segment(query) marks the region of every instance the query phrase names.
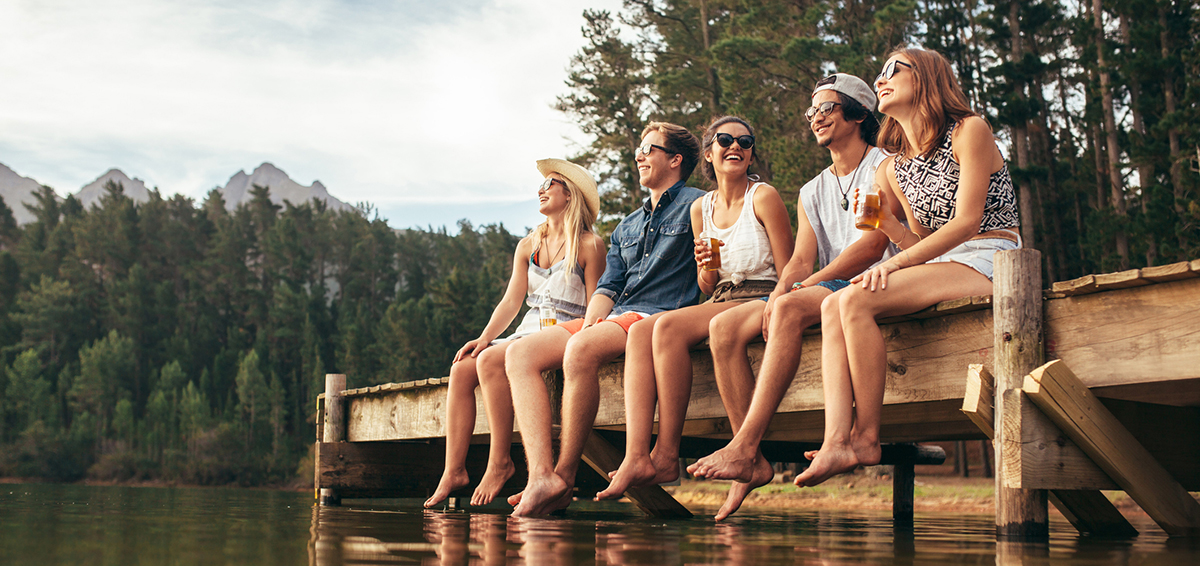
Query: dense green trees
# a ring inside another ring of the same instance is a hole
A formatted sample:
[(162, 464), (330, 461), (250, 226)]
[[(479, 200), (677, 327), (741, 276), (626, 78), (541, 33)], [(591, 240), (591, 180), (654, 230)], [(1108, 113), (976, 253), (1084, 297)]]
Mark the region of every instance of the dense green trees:
[(567, 81), (569, 89), (557, 106), (578, 121), (594, 141), (578, 157), (601, 175), (604, 210), (610, 219), (633, 208), (637, 189), (629, 154), (645, 120), (669, 120), (699, 130), (716, 114), (744, 115), (758, 130), (765, 159), (761, 172), (794, 204), (795, 191), (828, 164), (828, 153), (817, 147), (802, 116), (815, 81), (832, 71), (849, 72), (871, 81), (894, 46), (913, 45), (939, 50), (953, 63), (968, 97), (997, 131), (1018, 187), (1024, 237), (1043, 252), (1047, 280), (1061, 280), (1091, 273), (1179, 261), (1200, 256), (1200, 208), (1195, 197), (1200, 180), (1189, 163), (1200, 156), (1200, 12), (1195, 3), (1172, 0), (987, 1), (965, 0), (880, 0), (841, 2), (758, 0), (626, 0), (620, 12), (588, 11), (583, 33), (588, 42), (572, 62)]
[(382, 220), (355, 213), (329, 211), (320, 203), (274, 205), (266, 188), (254, 187), (252, 201), (230, 212), (215, 190), (199, 205), (181, 196), (163, 199), (156, 191), (145, 204), (132, 202), (118, 185), (111, 185), (98, 205), (86, 211), (72, 197), (60, 202), (48, 188), (37, 194), (36, 221), (22, 227), (3, 222), (5, 206), (0, 212), (0, 475), (121, 480), (150, 478), (201, 483), (278, 483), (294, 477), (312, 439), (314, 402), (328, 372), (347, 373), (352, 387), (446, 374), (453, 352), (482, 327), (503, 291), (517, 238), (501, 227), (460, 224), (457, 236), (440, 231), (394, 231)]

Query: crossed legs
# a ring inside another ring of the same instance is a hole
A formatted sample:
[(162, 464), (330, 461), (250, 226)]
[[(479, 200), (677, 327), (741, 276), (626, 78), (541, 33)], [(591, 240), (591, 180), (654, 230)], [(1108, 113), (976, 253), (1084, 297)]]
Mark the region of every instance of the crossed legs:
[(889, 274), (887, 288), (873, 291), (854, 284), (827, 298), (822, 305), (822, 365), (825, 401), (825, 431), (821, 449), (816, 454), (808, 453), (813, 463), (794, 480), (797, 486), (814, 486), (835, 475), (850, 471), (859, 465), (876, 465), (880, 459), (879, 437), (887, 360), (885, 343), (877, 318), (911, 313), (942, 301), (992, 292), (991, 281), (973, 269), (958, 263), (935, 263), (915, 266)]

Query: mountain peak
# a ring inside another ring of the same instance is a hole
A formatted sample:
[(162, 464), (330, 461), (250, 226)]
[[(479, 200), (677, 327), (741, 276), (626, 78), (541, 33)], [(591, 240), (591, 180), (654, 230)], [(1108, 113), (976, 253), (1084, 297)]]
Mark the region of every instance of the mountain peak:
[(295, 181), (285, 172), (270, 162), (263, 162), (247, 176), (243, 170), (234, 175), (221, 190), (226, 202), (226, 207), (231, 210), (250, 199), (249, 189), (255, 185), (269, 187), (271, 201), (277, 204), (288, 201), (295, 205), (301, 205), (315, 198), (326, 202), (331, 210), (351, 210), (352, 207), (330, 195), (324, 185), (317, 181), (306, 187)]

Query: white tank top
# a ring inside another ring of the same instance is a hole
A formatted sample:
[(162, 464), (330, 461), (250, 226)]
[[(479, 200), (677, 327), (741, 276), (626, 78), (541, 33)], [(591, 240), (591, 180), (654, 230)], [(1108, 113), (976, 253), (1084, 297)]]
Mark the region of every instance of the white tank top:
[(715, 191), (710, 192), (703, 197), (702, 207), (704, 230), (704, 236), (719, 238), (723, 243), (720, 249), (721, 261), (718, 284), (728, 281), (736, 285), (746, 280), (761, 280), (778, 281), (778, 275), (774, 262), (769, 239), (764, 226), (757, 219), (754, 210), (754, 194), (758, 186), (765, 183), (755, 183), (746, 190), (740, 215), (733, 225), (727, 228), (718, 228), (713, 221)]

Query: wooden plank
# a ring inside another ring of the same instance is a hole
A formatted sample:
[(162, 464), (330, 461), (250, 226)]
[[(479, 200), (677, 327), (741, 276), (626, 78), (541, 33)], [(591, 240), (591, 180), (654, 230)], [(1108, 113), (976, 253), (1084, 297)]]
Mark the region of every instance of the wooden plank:
[(990, 439), (994, 434), (993, 424), (994, 420), (994, 383), (992, 375), (983, 364), (968, 364), (967, 381), (961, 411), (982, 431), (986, 433)]
[(1006, 460), (1005, 473), (1001, 479), (1003, 486), (1018, 489), (1092, 490), (1116, 490), (1121, 488), (1100, 468), (1019, 390), (1013, 390), (1011, 399), (1006, 397), (1006, 416), (1004, 425), (1012, 434), (1014, 441), (1004, 452)]
[(1090, 293), (1096, 289), (1096, 281), (1094, 275), (1087, 275), (1073, 280), (1052, 283), (1051, 290), (1056, 293), (1061, 293), (1067, 296)]
[(1102, 492), (1094, 490), (1053, 490), (1048, 493), (1048, 500), (1055, 505), (1079, 532), (1095, 537), (1114, 538), (1132, 538), (1138, 536), (1138, 532)]
[[(629, 488), (624, 495), (643, 511), (651, 516), (669, 518), (690, 518), (693, 514), (669, 494), (659, 485), (645, 487)], [(606, 478), (609, 473), (618, 470), (624, 454), (594, 431), (592, 431), (585, 443), (582, 460)]]
[(1062, 429), (1171, 536), (1200, 536), (1200, 505), (1115, 418), (1062, 361), (1057, 360), (1034, 370), (1025, 380), (1024, 389), (1027, 395)]
[[(1136, 536), (1137, 531), (1101, 492), (1093, 489), (1087, 490), (1060, 490), (1049, 488), (1047, 499), (1082, 533), (1088, 533), (1095, 536), (1121, 538)], [(974, 411), (978, 418), (972, 417), (972, 421), (991, 438), (994, 434), (993, 413), (980, 409), (983, 393), (992, 391), (992, 376), (983, 368), (970, 367), (968, 371), (968, 391), (978, 388), (980, 399), (971, 402), (973, 395), (964, 400), (964, 412)], [(973, 387), (970, 382), (976, 379), (979, 383)], [(1022, 404), (1027, 401), (1023, 394), (1018, 397), (1023, 399)]]
[(1196, 277), (1196, 269), (1192, 268), (1189, 262), (1180, 262), (1172, 264), (1148, 267), (1141, 270), (1142, 277), (1153, 282), (1166, 282), (1182, 280)]
[(1060, 358), (1083, 378), (1088, 387), (1158, 382), (1200, 378), (1200, 299), (1200, 279), (1184, 280), (1049, 301), (1045, 305), (1046, 358)]
[(1096, 275), (1095, 279), (1098, 290), (1109, 290), (1136, 287), (1150, 284), (1150, 281), (1142, 277), (1139, 269), (1133, 269), (1124, 271), (1106, 274)]

